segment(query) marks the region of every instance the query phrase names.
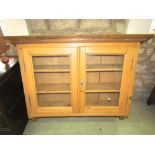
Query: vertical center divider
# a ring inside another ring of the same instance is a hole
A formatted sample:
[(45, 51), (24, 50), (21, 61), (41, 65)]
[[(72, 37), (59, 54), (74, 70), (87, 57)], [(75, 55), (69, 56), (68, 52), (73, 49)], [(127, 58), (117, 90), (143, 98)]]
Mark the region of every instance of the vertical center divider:
[(80, 113), (80, 47), (77, 47), (77, 82), (78, 80), (77, 85), (77, 112)]
[(81, 87), (80, 85), (80, 81), (79, 82), (79, 86), (80, 100), (80, 105), (79, 103), (80, 109), (80, 113), (86, 112), (85, 111), (85, 101), (86, 95), (85, 97), (86, 93), (86, 47), (80, 47), (80, 66), (79, 64), (80, 68), (80, 80), (81, 80), (83, 81), (83, 85)]

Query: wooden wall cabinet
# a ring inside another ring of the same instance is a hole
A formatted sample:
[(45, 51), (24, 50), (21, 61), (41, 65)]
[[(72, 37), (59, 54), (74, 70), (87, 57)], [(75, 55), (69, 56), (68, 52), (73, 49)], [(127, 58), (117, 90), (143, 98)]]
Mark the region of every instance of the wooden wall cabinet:
[(59, 39), (56, 41), (43, 42), (39, 43), (38, 41), (34, 40), (28, 43), (22, 42), (17, 43), (18, 53), (21, 70), (28, 113), (29, 118), (56, 116), (127, 116), (129, 111), (132, 95), (138, 52), (139, 45), (142, 38), (142, 35), (140, 38), (128, 41), (122, 39), (115, 41), (116, 40), (111, 41), (109, 40), (105, 41), (101, 40), (100, 42), (87, 40), (87, 42), (80, 41), (76, 38), (71, 41), (63, 41)]
[(127, 43), (129, 44), (121, 43), (103, 44), (96, 44), (91, 47), (84, 46), (86, 47), (75, 47), (71, 45), (64, 47), (64, 44), (53, 44), (19, 45), (19, 57), (27, 101), (28, 112), (30, 118), (34, 117), (49, 116), (88, 116), (109, 116), (114, 115), (118, 116), (127, 115), (130, 102), (136, 61), (137, 61), (137, 49), (139, 44), (135, 43)]

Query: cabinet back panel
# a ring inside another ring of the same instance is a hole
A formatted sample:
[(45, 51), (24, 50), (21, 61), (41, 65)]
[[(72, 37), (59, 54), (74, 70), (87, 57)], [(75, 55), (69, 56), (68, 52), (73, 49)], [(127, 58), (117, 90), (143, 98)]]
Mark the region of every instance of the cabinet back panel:
[(70, 94), (38, 94), (38, 102), (39, 106), (70, 106), (71, 104), (71, 98)]
[(86, 105), (95, 106), (106, 106), (110, 105), (110, 106), (114, 105), (118, 105), (119, 103), (119, 93), (87, 93), (86, 98)]
[(68, 56), (34, 56), (33, 59), (33, 65), (69, 65), (70, 63), (70, 57)]
[(94, 55), (88, 55), (87, 58), (87, 64), (123, 64), (123, 56), (107, 55), (102, 56), (96, 55), (98, 56)]
[(121, 82), (121, 80), (122, 72), (87, 72), (87, 83), (104, 83), (108, 82), (106, 83), (111, 82)]
[(70, 73), (35, 73), (35, 77), (36, 83), (70, 83)]
[(111, 82), (121, 82), (121, 80), (122, 72), (101, 72), (100, 75), (100, 83)]

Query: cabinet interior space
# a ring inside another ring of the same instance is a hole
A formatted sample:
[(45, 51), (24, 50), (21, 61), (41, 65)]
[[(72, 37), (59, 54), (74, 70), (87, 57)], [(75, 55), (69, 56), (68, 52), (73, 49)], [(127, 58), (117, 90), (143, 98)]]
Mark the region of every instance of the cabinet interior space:
[(35, 73), (35, 75), (36, 89), (37, 93), (70, 93), (70, 73)]
[(87, 80), (86, 87), (86, 92), (119, 92), (120, 90), (121, 82), (122, 72), (120, 71), (105, 71), (99, 72), (95, 71), (97, 72), (87, 72), (86, 77), (86, 82)]
[(41, 107), (63, 107), (70, 106), (71, 104), (71, 98), (70, 79), (70, 57), (68, 56), (33, 56), (32, 61), (33, 59), (34, 74), (36, 86), (36, 89), (38, 104)]
[(71, 98), (70, 94), (66, 94), (62, 93), (60, 94), (38, 94), (37, 97), (38, 101), (38, 105), (41, 107), (66, 107), (71, 105)]
[(87, 64), (86, 71), (87, 71), (86, 75), (86, 79), (87, 83), (86, 92), (119, 92), (120, 90), (121, 79), (123, 66), (123, 56), (121, 55), (87, 55)]
[(119, 102), (119, 93), (87, 93), (86, 96), (86, 105), (89, 106), (118, 106)]
[(87, 55), (87, 71), (122, 71), (123, 67), (123, 57), (125, 56), (121, 55)]
[(70, 57), (68, 56), (33, 56), (33, 60), (34, 72), (70, 72)]
[(87, 55), (86, 60), (87, 64), (86, 69), (86, 105), (89, 106), (118, 106), (119, 102), (119, 97), (121, 82), (123, 67), (123, 55)]

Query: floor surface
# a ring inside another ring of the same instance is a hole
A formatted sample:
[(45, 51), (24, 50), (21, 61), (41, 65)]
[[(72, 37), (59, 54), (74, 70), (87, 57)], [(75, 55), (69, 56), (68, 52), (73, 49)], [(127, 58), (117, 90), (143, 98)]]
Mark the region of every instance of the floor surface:
[(51, 118), (41, 118), (36, 121), (29, 120), (29, 121), (24, 132), (24, 135), (150, 135), (155, 134), (155, 105), (151, 105), (149, 106), (144, 103), (137, 102), (132, 104), (132, 108), (128, 118), (124, 119), (125, 120), (120, 120), (116, 117), (73, 117)]

